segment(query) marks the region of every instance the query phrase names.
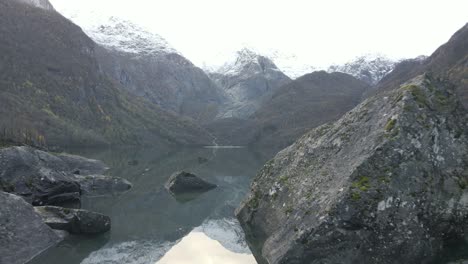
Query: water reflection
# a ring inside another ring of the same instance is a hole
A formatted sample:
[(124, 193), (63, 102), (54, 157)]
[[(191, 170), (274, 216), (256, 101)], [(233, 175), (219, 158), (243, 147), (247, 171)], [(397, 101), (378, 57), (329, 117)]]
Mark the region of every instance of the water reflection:
[[(247, 149), (240, 148), (232, 149), (203, 149), (168, 150), (140, 149), (110, 150), (75, 150), (74, 153), (102, 160), (111, 168), (109, 174), (115, 176), (122, 177), (132, 182), (133, 187), (130, 191), (119, 196), (109, 197), (88, 197), (83, 199), (82, 204), (83, 208), (103, 213), (110, 216), (112, 220), (112, 231), (101, 239), (88, 239), (73, 237), (35, 259), (32, 264), (77, 263), (91, 264), (96, 263), (112, 264), (117, 263), (154, 263), (163, 257), (175, 245), (179, 245), (192, 231), (202, 233), (211, 241), (217, 241), (218, 245), (233, 254), (251, 254), (245, 242), (242, 231), (234, 217), (234, 211), (246, 193), (252, 177), (265, 161), (261, 156)], [(185, 170), (196, 174), (220, 187), (187, 201), (178, 201), (164, 189), (164, 183), (172, 173), (181, 170)], [(202, 253), (199, 248), (198, 255)]]
[(256, 263), (254, 257), (250, 254), (236, 253), (228, 250), (217, 241), (212, 239), (202, 232), (194, 231), (182, 239), (178, 244), (171, 248), (171, 250), (166, 253), (160, 261), (155, 263), (160, 264), (216, 264), (220, 263), (225, 264), (251, 264)]

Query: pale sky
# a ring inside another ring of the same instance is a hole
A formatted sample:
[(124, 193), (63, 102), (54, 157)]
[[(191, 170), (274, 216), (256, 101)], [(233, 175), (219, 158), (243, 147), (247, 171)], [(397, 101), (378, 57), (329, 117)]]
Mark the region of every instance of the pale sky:
[(448, 40), (453, 33), (468, 22), (468, 0), (394, 0), (388, 1), (370, 0), (230, 0), (60, 0), (50, 0), (57, 10), (72, 9), (84, 13), (96, 12), (128, 19), (147, 28), (163, 37), (185, 56), (199, 66), (214, 63), (222, 54), (236, 50), (246, 45), (265, 52), (276, 51), (295, 55), (302, 61), (321, 67), (335, 63), (343, 63), (365, 53), (381, 53), (393, 58), (411, 58), (421, 55), (430, 55), (435, 49)]

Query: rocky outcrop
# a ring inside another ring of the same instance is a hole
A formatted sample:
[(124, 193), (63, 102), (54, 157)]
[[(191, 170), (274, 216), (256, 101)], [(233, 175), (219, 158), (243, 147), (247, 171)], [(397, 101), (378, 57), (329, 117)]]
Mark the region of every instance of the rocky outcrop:
[(94, 234), (103, 233), (109, 231), (111, 227), (111, 219), (107, 216), (97, 213), (79, 209), (73, 209), (51, 206), (34, 207), (35, 212), (40, 215), (42, 219), (50, 228), (58, 230), (63, 230), (73, 234)]
[(32, 206), (24, 201), (21, 197), (11, 194), (0, 192), (0, 263), (11, 264), (21, 264), (25, 263), (46, 249), (60, 242), (61, 238), (50, 228), (43, 222), (40, 216), (36, 214)]
[(0, 190), (16, 194), (22, 196), (25, 200), (34, 205), (60, 205), (72, 202), (79, 202), (81, 194), (93, 194), (98, 195), (109, 194), (128, 190), (132, 186), (129, 182), (123, 179), (93, 174), (89, 175), (84, 173), (94, 173), (106, 171), (107, 167), (102, 162), (68, 154), (61, 154), (53, 155), (49, 153), (29, 147), (12, 147), (0, 149)]
[(394, 89), (404, 82), (424, 72), (430, 72), (435, 76), (442, 78), (448, 78), (452, 83), (456, 84), (456, 92), (464, 106), (468, 108), (468, 82), (467, 78), (468, 74), (468, 22), (452, 36), (447, 43), (441, 46), (430, 56), (426, 58), (421, 57), (398, 64), (394, 70), (384, 78), (380, 82), (377, 87), (378, 91), (382, 92)]
[(447, 239), (453, 239), (462, 235), (468, 218), (468, 122), (466, 113), (449, 83), (443, 79), (422, 75), (394, 90), (369, 98), (336, 122), (312, 130), (265, 165), (253, 182), (250, 194), (237, 211), (237, 216), (246, 232), (249, 243), (259, 260), (264, 259), (268, 264), (290, 263), (427, 263), (439, 253)]
[(172, 194), (177, 195), (189, 193), (194, 193), (204, 192), (213, 189), (217, 187), (215, 184), (209, 183), (195, 175), (184, 171), (180, 171), (182, 172), (177, 172), (171, 175), (167, 182), (166, 181), (165, 188)]
[(248, 49), (243, 49), (238, 51), (235, 60), (227, 63), (209, 75), (215, 82), (215, 83), (225, 91), (228, 97), (229, 101), (225, 107), (224, 111), (218, 116), (222, 118), (245, 118), (251, 115), (259, 106), (262, 101), (270, 97), (276, 89), (292, 80), (277, 68), (277, 67), (269, 58), (260, 55)]

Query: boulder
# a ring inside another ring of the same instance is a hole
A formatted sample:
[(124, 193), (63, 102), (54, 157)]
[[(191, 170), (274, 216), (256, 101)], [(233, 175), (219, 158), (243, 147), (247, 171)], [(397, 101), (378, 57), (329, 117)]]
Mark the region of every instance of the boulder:
[(166, 181), (165, 188), (171, 193), (177, 195), (189, 193), (205, 192), (209, 190), (213, 189), (217, 187), (215, 184), (209, 183), (195, 175), (184, 171), (180, 171), (182, 172), (177, 172), (171, 175), (167, 182)]
[(98, 174), (102, 174), (109, 169), (103, 162), (98, 160), (85, 158), (80, 156), (63, 153), (56, 155), (65, 163), (68, 168), (67, 172), (71, 172), (75, 174), (85, 175)]
[(128, 190), (132, 185), (124, 179), (100, 175), (96, 173), (102, 173), (108, 169), (106, 165), (100, 161), (85, 158), (78, 156), (66, 154), (59, 154), (55, 155), (29, 147), (13, 147), (0, 149), (0, 191), (10, 192), (22, 196), (25, 200), (34, 205), (63, 205), (73, 203), (80, 203), (80, 194), (100, 195), (111, 194)]
[(34, 210), (32, 206), (25, 201), (19, 196), (2, 192), (0, 192), (0, 263), (11, 264), (24, 264), (43, 251), (63, 240), (56, 233), (43, 222), (41, 218)]
[(456, 97), (453, 89), (446, 81), (422, 75), (394, 90), (368, 99), (334, 123), (319, 127), (309, 132), (266, 164), (253, 181), (249, 195), (236, 212), (251, 248), (258, 260), (271, 264), (290, 263), (429, 263), (442, 251), (446, 240), (461, 238), (468, 219), (468, 123), (466, 112)]
[(95, 196), (106, 195), (125, 192), (131, 188), (132, 184), (128, 181), (122, 178), (100, 175), (89, 175), (83, 176), (79, 175), (75, 175), (75, 179), (79, 182), (83, 194), (90, 196)]
[(45, 223), (50, 227), (57, 230), (63, 230), (73, 234), (94, 234), (103, 233), (109, 231), (111, 227), (111, 219), (107, 216), (98, 213), (80, 209), (73, 209), (51, 206), (42, 206), (33, 208), (42, 218)]
[(34, 205), (42, 205), (51, 204), (58, 205), (69, 202), (79, 202), (81, 192), (79, 183), (70, 176), (67, 165), (58, 157), (43, 151), (28, 147), (13, 147), (0, 149), (0, 191), (10, 192), (21, 196), (27, 201)]

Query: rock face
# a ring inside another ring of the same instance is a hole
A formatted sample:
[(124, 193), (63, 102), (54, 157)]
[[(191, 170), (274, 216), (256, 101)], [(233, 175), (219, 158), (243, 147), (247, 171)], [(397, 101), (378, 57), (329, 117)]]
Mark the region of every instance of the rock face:
[(11, 264), (21, 264), (25, 263), (46, 249), (60, 242), (61, 238), (43, 222), (40, 216), (36, 214), (32, 206), (24, 201), (21, 197), (11, 194), (0, 192), (0, 263)]
[(219, 117), (226, 118), (245, 118), (251, 115), (258, 107), (261, 101), (268, 97), (279, 87), (292, 80), (278, 69), (278, 68), (269, 58), (259, 55), (248, 49), (243, 49), (237, 53), (237, 57), (233, 62), (229, 62), (214, 72), (210, 73), (210, 77), (215, 81), (215, 83), (225, 91), (229, 100), (228, 104), (224, 111)]
[(94, 234), (103, 233), (109, 231), (111, 227), (111, 221), (109, 217), (101, 214), (79, 209), (73, 209), (51, 206), (34, 207), (34, 209), (42, 218), (42, 219), (50, 228), (58, 230), (63, 230), (73, 234)]
[[(129, 182), (123, 179), (86, 173), (93, 173), (104, 172), (107, 168), (102, 162), (68, 154), (61, 154), (55, 155), (29, 147), (12, 147), (0, 149), (0, 191), (10, 192), (21, 196), (27, 201), (35, 205), (61, 205), (65, 203), (76, 202), (80, 202), (80, 194), (92, 194), (96, 195), (109, 194), (128, 190), (132, 186)], [(76, 174), (79, 170), (80, 176)]]
[(181, 171), (183, 172), (177, 172), (171, 175), (166, 184), (165, 183), (165, 188), (170, 192), (175, 195), (189, 193), (200, 192), (204, 192), (212, 189), (217, 187), (217, 186), (206, 181), (193, 174), (187, 172)]
[(427, 263), (440, 251), (445, 240), (455, 238), (463, 234), (468, 216), (468, 122), (466, 113), (447, 81), (422, 75), (389, 92), (369, 98), (336, 122), (316, 128), (282, 151), (261, 170), (252, 184), (251, 193), (237, 211), (237, 216), (246, 232), (251, 247), (259, 259), (264, 259), (270, 264), (289, 263)]

